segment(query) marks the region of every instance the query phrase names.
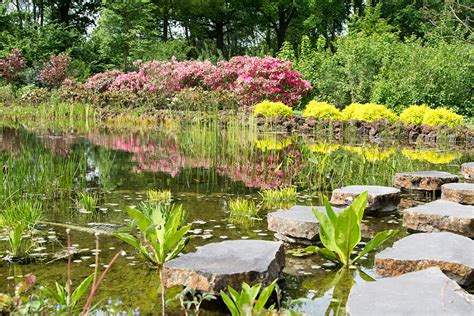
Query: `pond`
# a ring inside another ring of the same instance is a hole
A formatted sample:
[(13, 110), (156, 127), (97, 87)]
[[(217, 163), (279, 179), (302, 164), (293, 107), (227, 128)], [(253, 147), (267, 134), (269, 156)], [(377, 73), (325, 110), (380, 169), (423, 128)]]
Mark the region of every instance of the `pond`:
[[(295, 204), (301, 205), (321, 205), (323, 196), (328, 196), (333, 189), (350, 184), (390, 185), (394, 174), (401, 171), (438, 170), (459, 173), (460, 164), (474, 160), (473, 149), (446, 147), (425, 148), (400, 144), (392, 139), (376, 146), (359, 142), (335, 143), (309, 136), (260, 133), (249, 129), (231, 128), (213, 128), (199, 125), (185, 126), (172, 124), (154, 131), (142, 131), (95, 129), (80, 133), (8, 128), (0, 129), (0, 162), (3, 166), (3, 183), (0, 202), (23, 195), (39, 197), (43, 201), (44, 217), (36, 236), (38, 243), (32, 254), (35, 259), (27, 263), (2, 263), (0, 270), (0, 292), (13, 293), (16, 285), (29, 273), (33, 273), (41, 285), (51, 286), (55, 281), (65, 284), (67, 271), (66, 259), (55, 259), (53, 254), (65, 253), (66, 245), (65, 226), (70, 225), (103, 230), (128, 226), (130, 220), (125, 209), (135, 207), (147, 199), (147, 190), (170, 190), (173, 202), (181, 204), (188, 211), (187, 222), (193, 223), (191, 234), (193, 238), (184, 251), (189, 252), (202, 245), (223, 240), (244, 239), (274, 240), (274, 234), (267, 229), (266, 214), (274, 207), (262, 206), (257, 218), (242, 222), (229, 215), (229, 201), (238, 197), (255, 200), (256, 205), (261, 205), (260, 190), (284, 186), (295, 186), (298, 192)], [(366, 282), (376, 277), (373, 268), (373, 254), (361, 260), (359, 269), (341, 273), (334, 270), (330, 263), (316, 255), (300, 258), (287, 253), (284, 276), (280, 284), (285, 300), (304, 298), (308, 300), (295, 305), (294, 309), (312, 315), (337, 314), (343, 311), (345, 300), (354, 282)], [(121, 248), (128, 254), (118, 259), (108, 274), (97, 295), (102, 304), (117, 304), (117, 310), (138, 310), (144, 314), (160, 311), (159, 279), (155, 270), (148, 268), (132, 249), (114, 237), (100, 235), (101, 270)], [(94, 271), (95, 236), (87, 232), (73, 229), (71, 233), (72, 247), (78, 251), (73, 258), (72, 274), (75, 285)], [(380, 230), (401, 228), (401, 215), (396, 213), (386, 217), (364, 219), (372, 233)], [(99, 197), (96, 211), (84, 212), (79, 209), (77, 201), (79, 192), (91, 192)], [(420, 197), (403, 196), (401, 209), (433, 198), (429, 195)], [(202, 313), (208, 315), (225, 314), (221, 310), (212, 307)], [(179, 293), (180, 289), (172, 289), (167, 293), (168, 299)], [(169, 309), (179, 315), (179, 308), (175, 302)], [(2, 256), (6, 255), (6, 243), (2, 243)], [(298, 248), (294, 245), (288, 245), (286, 250)]]

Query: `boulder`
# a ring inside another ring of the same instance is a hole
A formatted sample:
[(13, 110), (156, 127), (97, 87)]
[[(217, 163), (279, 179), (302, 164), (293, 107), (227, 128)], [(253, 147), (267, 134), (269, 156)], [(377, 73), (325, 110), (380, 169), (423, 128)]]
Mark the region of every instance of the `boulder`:
[(469, 162), (461, 165), (461, 171), (464, 177), (465, 178), (469, 180), (474, 180), (474, 162)]
[(400, 190), (395, 188), (390, 187), (366, 185), (350, 185), (333, 191), (330, 203), (337, 206), (346, 206), (352, 203), (353, 200), (359, 195), (365, 191), (368, 191), (368, 201), (366, 209), (366, 213), (385, 213), (395, 211), (400, 201)]
[(369, 282), (357, 283), (351, 290), (346, 307), (347, 315), (355, 316), (378, 315), (411, 315), (415, 316), (424, 315), (474, 315), (474, 296), (467, 293), (455, 282), (451, 280), (438, 269), (434, 267), (415, 272), (409, 273), (396, 277), (379, 279), (375, 282)]
[(437, 266), (449, 277), (459, 283), (460, 285), (468, 287), (474, 283), (474, 241), (469, 238), (459, 235), (447, 232), (440, 232), (436, 233), (422, 233), (410, 235), (394, 243), (393, 247), (386, 249), (375, 255), (375, 262), (376, 272), (382, 276), (397, 276), (406, 273), (425, 269), (429, 267)]
[(437, 200), (432, 202), (412, 208), (407, 209), (403, 211), (403, 226), (415, 231), (428, 232), (432, 232), (447, 231), (457, 233), (469, 237), (474, 238), (474, 206), (462, 205), (455, 202), (441, 200)]
[(407, 191), (412, 190), (439, 191), (442, 185), (448, 183), (458, 182), (459, 178), (455, 175), (447, 172), (435, 171), (419, 171), (415, 172), (403, 172), (395, 174), (393, 181), (393, 186)]
[(221, 290), (227, 291), (227, 287), (230, 286), (239, 291), (243, 282), (250, 284), (258, 283), (269, 284), (279, 276), (285, 265), (285, 255), (283, 243), (263, 240), (230, 240), (222, 242), (208, 244), (199, 248), (196, 252), (185, 254), (164, 264), (164, 283), (166, 287), (170, 287), (180, 285), (215, 294), (219, 294)]
[(451, 201), (463, 204), (474, 205), (474, 183), (451, 183), (442, 185), (441, 190), (442, 193), (441, 198), (445, 200)]

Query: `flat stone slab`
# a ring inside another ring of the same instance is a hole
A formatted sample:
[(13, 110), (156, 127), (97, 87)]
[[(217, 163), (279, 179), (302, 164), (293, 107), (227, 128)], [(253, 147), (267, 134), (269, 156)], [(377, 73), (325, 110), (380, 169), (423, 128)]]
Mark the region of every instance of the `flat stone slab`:
[(461, 165), (461, 171), (463, 175), (466, 179), (473, 180), (474, 180), (474, 162), (469, 162)]
[(463, 204), (474, 205), (474, 183), (451, 183), (442, 185), (441, 189), (442, 193), (441, 197), (442, 199), (451, 201)]
[(269, 284), (279, 276), (285, 265), (285, 255), (283, 243), (263, 240), (229, 240), (221, 242), (208, 244), (199, 248), (196, 252), (183, 255), (166, 263), (164, 267), (164, 285), (168, 287), (180, 285), (215, 294), (219, 294), (220, 290), (226, 290), (229, 285), (239, 292), (242, 282), (253, 284), (260, 282), (264, 284)]
[(460, 235), (447, 232), (439, 232), (437, 233), (421, 233), (410, 235), (394, 243), (393, 247), (386, 249), (375, 255), (375, 262), (376, 272), (382, 276), (397, 276), (406, 273), (425, 269), (429, 267), (437, 266), (449, 277), (465, 287), (474, 284), (474, 241), (469, 238)]
[(469, 237), (474, 238), (474, 206), (463, 205), (458, 203), (444, 200), (438, 200), (412, 208), (407, 209), (403, 211), (403, 226), (416, 231), (427, 232), (432, 232), (447, 231), (457, 233)]
[(369, 282), (357, 283), (351, 290), (346, 307), (347, 315), (355, 316), (378, 315), (411, 315), (415, 316), (424, 315), (474, 315), (474, 296), (469, 294), (465, 291), (455, 282), (451, 280), (437, 268), (433, 267), (416, 272), (408, 273), (401, 276), (380, 279), (375, 282)]
[[(319, 206), (295, 206), (287, 210), (281, 210), (267, 214), (268, 229), (286, 237), (290, 237), (312, 241), (319, 239), (319, 224), (312, 211), (313, 208), (317, 209), (325, 213), (325, 207)], [(333, 208), (336, 213), (341, 212), (341, 209)], [(282, 238), (287, 241), (291, 241), (291, 239)]]
[(459, 180), (458, 176), (447, 172), (435, 171), (419, 171), (415, 172), (403, 172), (395, 174), (393, 181), (393, 186), (405, 190), (415, 190), (436, 191), (441, 190), (441, 185), (448, 183), (458, 182)]
[(368, 191), (368, 202), (365, 211), (371, 213), (383, 213), (395, 211), (400, 201), (400, 190), (395, 188), (382, 186), (360, 185), (350, 185), (333, 191), (330, 203), (337, 206), (346, 206), (351, 204), (356, 197), (365, 191)]

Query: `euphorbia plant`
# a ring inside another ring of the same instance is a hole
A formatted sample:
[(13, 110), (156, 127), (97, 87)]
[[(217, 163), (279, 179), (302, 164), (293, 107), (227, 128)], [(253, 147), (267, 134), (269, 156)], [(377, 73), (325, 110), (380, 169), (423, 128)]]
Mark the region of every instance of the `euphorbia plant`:
[(361, 224), (368, 197), (368, 193), (364, 192), (355, 199), (351, 205), (337, 214), (332, 208), (326, 199), (325, 203), (326, 213), (313, 208), (313, 213), (319, 222), (320, 228), (319, 235), (324, 248), (313, 246), (306, 248), (307, 252), (317, 252), (322, 256), (330, 260), (338, 262), (345, 266), (349, 266), (353, 264), (363, 256), (377, 247), (396, 234), (398, 230), (388, 230), (377, 233), (375, 237), (368, 242), (360, 253), (352, 259), (351, 255), (354, 249), (361, 240)]
[(138, 237), (128, 233), (118, 233), (114, 235), (137, 249), (144, 258), (153, 265), (156, 266), (160, 275), (162, 300), (162, 314), (165, 315), (165, 298), (163, 276), (163, 267), (164, 263), (174, 258), (181, 252), (188, 242), (189, 238), (184, 238), (192, 225), (182, 225), (184, 214), (182, 206), (178, 206), (171, 204), (151, 204), (143, 203), (140, 209), (128, 208), (128, 214), (133, 218), (132, 227), (136, 227), (139, 231)]

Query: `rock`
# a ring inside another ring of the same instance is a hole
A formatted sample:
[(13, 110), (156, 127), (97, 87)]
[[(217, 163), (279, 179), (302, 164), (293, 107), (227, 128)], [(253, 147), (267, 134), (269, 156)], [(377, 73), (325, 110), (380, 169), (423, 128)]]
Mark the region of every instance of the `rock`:
[(461, 165), (461, 171), (463, 175), (466, 179), (473, 180), (474, 180), (474, 162), (469, 162)]
[[(325, 208), (321, 206), (295, 206), (287, 210), (280, 210), (276, 212), (268, 213), (267, 217), (268, 225), (268, 229), (277, 233), (284, 240), (290, 242), (297, 242), (297, 239), (302, 239), (312, 241), (318, 239), (319, 231), (319, 223), (313, 214), (312, 209), (315, 208), (321, 211), (325, 212)], [(338, 213), (342, 209), (334, 208), (335, 212)], [(287, 239), (283, 237), (291, 237), (296, 239)]]
[(366, 212), (386, 213), (387, 212), (395, 211), (400, 201), (400, 190), (391, 187), (363, 185), (351, 185), (333, 191), (330, 203), (337, 206), (343, 206), (351, 204), (356, 197), (365, 191), (368, 191), (368, 203), (366, 208)]
[(445, 200), (451, 201), (463, 204), (474, 205), (474, 183), (452, 183), (448, 184), (444, 184), (441, 188), (442, 192), (441, 198)]
[(461, 285), (469, 287), (474, 281), (474, 241), (466, 237), (448, 232), (440, 232), (436, 233), (422, 233), (410, 235), (394, 243), (393, 247), (386, 249), (375, 255), (375, 262), (376, 272), (382, 276), (395, 276), (424, 269), (430, 267), (437, 266), (449, 277), (457, 282)]
[(416, 272), (408, 273), (404, 275), (391, 278), (385, 278), (372, 282), (357, 283), (351, 290), (346, 307), (347, 315), (355, 316), (376, 315), (411, 315), (415, 316), (422, 315), (473, 315), (474, 311), (474, 297), (466, 292), (457, 284), (451, 280), (438, 269), (433, 267)]
[(457, 176), (447, 172), (433, 171), (419, 171), (417, 172), (407, 172), (397, 173), (394, 177), (393, 182), (393, 186), (405, 190), (424, 190), (431, 191), (440, 190), (442, 185), (448, 183), (458, 182), (460, 180)]
[(229, 240), (221, 242), (208, 244), (199, 248), (196, 252), (183, 255), (166, 263), (164, 267), (164, 283), (166, 287), (181, 285), (218, 295), (221, 289), (227, 291), (227, 287), (231, 286), (239, 292), (242, 282), (253, 284), (260, 282), (267, 285), (278, 278), (285, 264), (285, 255), (283, 243), (263, 240)]
[(461, 205), (455, 202), (441, 200), (437, 200), (432, 202), (412, 208), (407, 209), (403, 211), (403, 226), (416, 231), (429, 232), (449, 231), (474, 238), (474, 206)]

